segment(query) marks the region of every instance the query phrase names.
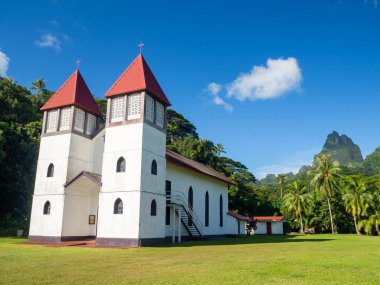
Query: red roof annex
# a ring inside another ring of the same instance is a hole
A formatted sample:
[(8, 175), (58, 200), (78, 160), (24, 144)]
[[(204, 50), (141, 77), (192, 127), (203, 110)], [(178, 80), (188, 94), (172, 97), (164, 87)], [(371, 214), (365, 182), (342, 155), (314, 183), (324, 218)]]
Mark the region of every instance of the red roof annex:
[(285, 217), (283, 216), (255, 216), (251, 218), (255, 219), (253, 220), (262, 221), (285, 221)]
[(136, 58), (130, 65), (122, 74), (105, 94), (105, 97), (110, 97), (129, 93), (138, 91), (147, 90), (153, 95), (160, 101), (166, 105), (171, 105), (152, 72), (141, 53), (136, 57)]
[(66, 81), (45, 104), (40, 110), (48, 110), (73, 105), (93, 114), (97, 115), (102, 116), (102, 114), (89, 89), (82, 76), (78, 69), (66, 80)]

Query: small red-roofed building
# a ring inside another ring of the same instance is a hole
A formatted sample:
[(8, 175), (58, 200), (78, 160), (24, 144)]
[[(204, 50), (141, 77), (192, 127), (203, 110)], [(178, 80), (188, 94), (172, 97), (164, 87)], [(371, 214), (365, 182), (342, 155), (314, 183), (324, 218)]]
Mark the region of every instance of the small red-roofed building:
[(255, 216), (250, 218), (253, 219), (257, 221), (256, 225), (258, 229), (254, 230), (254, 234), (267, 235), (283, 235), (284, 233), (284, 228), (283, 226), (284, 222), (287, 222), (284, 216)]

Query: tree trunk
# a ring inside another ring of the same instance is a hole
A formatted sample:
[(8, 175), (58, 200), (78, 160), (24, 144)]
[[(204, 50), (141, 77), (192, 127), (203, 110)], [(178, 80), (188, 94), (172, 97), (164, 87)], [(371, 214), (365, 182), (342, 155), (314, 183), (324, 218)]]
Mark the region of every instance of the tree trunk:
[(360, 235), (360, 231), (359, 230), (357, 221), (356, 216), (353, 216), (355, 228), (357, 234)]
[(375, 226), (377, 234), (378, 234), (379, 237), (380, 235), (380, 231), (379, 224), (376, 223), (376, 226)]
[(333, 235), (335, 233), (334, 229), (334, 225), (332, 213), (330, 202), (330, 200), (328, 196), (327, 199), (329, 211), (331, 223), (331, 230)]
[(302, 215), (301, 214), (299, 215), (300, 219), (300, 233), (303, 234), (304, 234), (304, 230), (303, 226)]

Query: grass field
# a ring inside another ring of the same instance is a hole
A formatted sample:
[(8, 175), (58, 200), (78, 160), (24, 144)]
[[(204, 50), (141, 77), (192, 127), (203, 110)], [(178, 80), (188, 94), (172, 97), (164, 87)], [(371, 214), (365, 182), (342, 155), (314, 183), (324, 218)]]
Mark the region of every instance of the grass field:
[(186, 242), (180, 245), (156, 248), (109, 249), (70, 247), (51, 248), (35, 245), (16, 244), (22, 240), (4, 238), (0, 239), (0, 284), (261, 284), (380, 284), (380, 237), (348, 235), (314, 235), (312, 236), (262, 236), (246, 238), (233, 238), (199, 242)]

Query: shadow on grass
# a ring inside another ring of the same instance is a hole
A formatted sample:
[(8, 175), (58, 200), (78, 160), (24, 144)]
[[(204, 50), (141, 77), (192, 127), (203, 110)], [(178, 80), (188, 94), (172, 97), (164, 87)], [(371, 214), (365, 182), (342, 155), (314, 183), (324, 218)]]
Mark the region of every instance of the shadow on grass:
[(205, 246), (233, 245), (256, 244), (260, 244), (267, 243), (265, 244), (282, 243), (305, 243), (322, 242), (334, 240), (329, 238), (316, 238), (307, 236), (293, 235), (269, 236), (261, 235), (263, 236), (239, 237), (230, 237), (214, 238), (210, 238), (202, 240), (194, 241), (184, 241), (181, 243), (176, 243), (167, 246), (174, 247), (182, 247)]

